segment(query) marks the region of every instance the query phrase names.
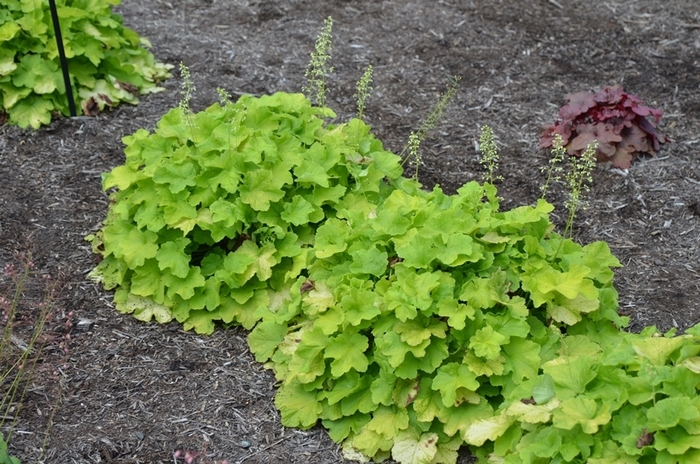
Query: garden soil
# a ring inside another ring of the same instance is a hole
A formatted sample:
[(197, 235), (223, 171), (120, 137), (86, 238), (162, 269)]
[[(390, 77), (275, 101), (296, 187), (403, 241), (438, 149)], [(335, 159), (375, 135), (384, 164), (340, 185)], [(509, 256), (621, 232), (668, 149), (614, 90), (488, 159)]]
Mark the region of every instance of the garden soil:
[[(275, 378), (249, 354), (244, 329), (217, 330), (212, 336), (199, 336), (175, 324), (142, 323), (115, 311), (110, 295), (86, 276), (99, 261), (83, 238), (99, 229), (108, 209), (108, 196), (101, 190), (100, 174), (124, 162), (122, 138), (141, 128), (152, 129), (163, 114), (180, 100), (181, 81), (176, 70), (181, 61), (190, 68), (196, 91), (191, 105), (196, 112), (217, 101), (217, 86), (237, 95), (300, 91), (316, 37), (328, 15), (335, 21), (328, 103), (343, 122), (355, 114), (355, 84), (368, 64), (374, 65), (374, 83), (364, 116), (386, 148), (398, 154), (455, 74), (462, 77), (454, 100), (421, 148), (423, 162), (417, 176), (428, 189), (437, 184), (450, 193), (466, 182), (483, 178), (476, 147), (480, 125), (493, 127), (501, 153), (499, 192), (504, 210), (537, 201), (549, 153), (537, 148), (541, 126), (553, 122), (566, 94), (618, 83), (664, 113), (660, 130), (673, 140), (654, 157), (643, 156), (628, 170), (596, 168), (587, 206), (577, 217), (573, 235), (581, 244), (604, 239), (624, 266), (616, 271), (615, 283), (620, 295), (620, 311), (631, 318), (630, 330), (638, 331), (649, 325), (680, 331), (700, 322), (700, 5), (696, 0), (577, 1), (573, 0), (358, 0), (352, 1), (126, 0), (114, 10), (123, 16), (125, 24), (150, 40), (157, 59), (176, 66), (162, 93), (143, 96), (139, 106), (122, 106), (94, 117), (60, 119), (37, 131), (0, 126), (0, 264), (20, 266), (29, 255), (35, 267), (22, 295), (15, 342), (21, 345), (41, 304), (53, 304), (41, 356), (23, 398), (17, 398), (2, 431), (15, 419), (10, 448), (24, 463), (173, 463), (175, 451), (190, 451), (197, 463), (344, 463), (341, 452), (321, 426), (305, 431), (283, 427), (274, 405)], [(564, 185), (555, 184), (548, 199), (557, 205), (552, 219), (561, 228), (566, 214)], [(0, 279), (0, 294), (10, 298), (11, 278)], [(471, 462), (465, 449), (459, 462)]]

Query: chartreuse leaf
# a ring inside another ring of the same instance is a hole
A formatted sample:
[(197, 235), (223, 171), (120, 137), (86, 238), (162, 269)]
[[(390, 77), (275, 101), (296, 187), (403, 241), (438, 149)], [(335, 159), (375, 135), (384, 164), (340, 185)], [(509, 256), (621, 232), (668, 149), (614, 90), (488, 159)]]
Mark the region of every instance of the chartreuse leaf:
[(418, 392), (412, 404), (418, 420), (422, 422), (429, 423), (435, 418), (442, 409), (444, 409), (440, 392), (431, 388), (432, 384), (432, 379), (425, 377), (420, 380)]
[(489, 418), (477, 420), (469, 425), (466, 429), (463, 434), (464, 441), (471, 445), (482, 446), (486, 440), (493, 441), (505, 433), (508, 428), (515, 422), (514, 418), (504, 414), (500, 414)]
[(214, 332), (214, 321), (221, 320), (221, 308), (217, 308), (215, 311), (199, 310), (194, 310), (189, 312), (187, 319), (183, 324), (183, 328), (186, 330), (194, 329), (195, 333), (208, 335)]
[(297, 347), (289, 364), (289, 374), (287, 378), (287, 383), (293, 380), (305, 383), (311, 382), (324, 373), (326, 369), (324, 358), (324, 351), (328, 343), (328, 337), (317, 328), (307, 331), (301, 336), (301, 341)]
[(377, 406), (372, 400), (370, 388), (370, 378), (361, 375), (360, 380), (360, 384), (357, 390), (349, 396), (342, 399), (340, 403), (340, 410), (343, 415), (350, 415), (354, 414), (358, 411), (365, 414), (370, 413), (378, 408)]
[(394, 239), (395, 248), (398, 256), (403, 260), (405, 265), (419, 269), (423, 269), (429, 267), (430, 263), (437, 258), (437, 248), (435, 245), (435, 237), (425, 236), (416, 229), (411, 229), (405, 234), (399, 238)]
[(694, 421), (700, 418), (700, 412), (691, 399), (685, 396), (679, 396), (677, 397), (665, 398), (656, 402), (647, 412), (647, 417), (649, 421), (649, 428), (658, 430), (671, 428), (676, 425), (682, 420)]
[(473, 320), (475, 313), (475, 309), (468, 305), (460, 303), (455, 299), (452, 298), (448, 299), (442, 299), (437, 302), (437, 314), (443, 317), (447, 317), (448, 326), (457, 330), (462, 330), (466, 325), (468, 320)]
[(411, 217), (422, 203), (420, 199), (398, 189), (392, 192), (385, 200), (377, 210), (376, 218), (373, 222), (373, 226), (378, 232), (392, 236), (398, 236), (406, 233), (411, 223)]
[[(21, 29), (16, 22), (6, 22), (0, 26), (0, 41), (6, 42), (12, 39)], [(2, 73), (4, 75), (8, 73), (16, 68), (16, 66), (6, 72)]]
[(122, 165), (116, 167), (102, 176), (103, 180), (102, 185), (104, 190), (114, 187), (116, 187), (121, 190), (125, 190), (137, 181), (147, 177), (142, 173), (128, 165)]
[(430, 292), (440, 284), (440, 275), (436, 273), (430, 272), (417, 273), (401, 265), (395, 267), (397, 279), (391, 286), (387, 292), (385, 297), (389, 309), (394, 310), (398, 319), (402, 321), (415, 318), (417, 314), (417, 310), (426, 310), (432, 305), (433, 300)]
[(169, 308), (161, 304), (157, 304), (152, 299), (129, 294), (126, 300), (123, 304), (117, 304), (117, 309), (121, 312), (133, 314), (136, 319), (146, 322), (149, 322), (153, 319), (160, 323), (169, 323), (173, 318), (172, 313)]
[(123, 258), (129, 267), (134, 268), (141, 266), (145, 260), (156, 256), (159, 247), (156, 243), (157, 235), (149, 230), (143, 231), (135, 227), (132, 227), (114, 251), (115, 256)]
[(458, 266), (468, 262), (474, 262), (479, 260), (483, 256), (478, 245), (473, 240), (471, 236), (460, 233), (454, 233), (449, 235), (446, 241), (443, 239), (444, 245), (437, 244), (437, 259), (449, 266)]
[(383, 275), (387, 267), (388, 261), (388, 254), (384, 251), (380, 251), (377, 247), (372, 247), (368, 249), (361, 249), (357, 250), (352, 253), (352, 262), (349, 267), (349, 271), (358, 274), (368, 274), (376, 276), (380, 276)]
[(153, 175), (153, 181), (160, 184), (166, 184), (173, 194), (180, 192), (189, 186), (195, 186), (196, 182), (195, 178), (197, 173), (193, 162), (183, 161), (181, 162), (171, 163), (165, 164), (156, 169)]
[(505, 368), (506, 372), (511, 372), (513, 380), (516, 384), (522, 382), (522, 380), (536, 377), (540, 366), (540, 345), (532, 341), (519, 338), (513, 338), (508, 344), (503, 346), (503, 355), (505, 359)]
[[(348, 442), (344, 449), (353, 450), (356, 452), (352, 454), (344, 452), (345, 457), (355, 459), (359, 457), (362, 460), (367, 459), (367, 456), (374, 456), (383, 451), (389, 451), (393, 444), (393, 440), (384, 438), (382, 435), (372, 430), (366, 425)], [(361, 452), (358, 456), (357, 451)]]
[(162, 271), (168, 268), (173, 275), (183, 278), (187, 276), (189, 272), (190, 258), (185, 252), (185, 247), (191, 242), (185, 238), (180, 238), (160, 245), (155, 255), (158, 262), (158, 268)]
[(490, 417), (494, 415), (493, 409), (487, 401), (481, 401), (477, 404), (467, 402), (455, 407), (443, 407), (437, 413), (437, 417), (443, 425), (443, 432), (449, 436), (452, 436), (458, 433), (464, 434), (469, 427), (474, 423), (480, 420)]
[(324, 392), (322, 394), (328, 402), (329, 405), (335, 405), (364, 387), (364, 382), (362, 381), (358, 372), (351, 370), (334, 381), (331, 388)]
[(294, 381), (285, 385), (281, 386), (275, 398), (275, 404), (282, 414), (282, 424), (288, 427), (298, 427), (306, 430), (316, 424), (323, 409), (321, 404), (317, 399), (317, 393), (314, 391), (306, 391), (301, 383), (297, 381)]
[(266, 211), (270, 208), (270, 203), (278, 201), (284, 197), (285, 193), (283, 188), (286, 184), (291, 183), (291, 177), (275, 178), (272, 172), (261, 169), (257, 169), (246, 173), (242, 184), (239, 189), (242, 202), (249, 205), (255, 210), (260, 211)]
[(425, 354), (425, 347), (431, 342), (427, 340), (416, 346), (412, 346), (402, 341), (399, 334), (392, 332), (385, 333), (378, 337), (375, 334), (375, 341), (378, 351), (385, 357), (392, 368), (396, 368), (403, 363), (408, 353), (413, 352), (423, 355)]
[(641, 338), (632, 340), (632, 346), (637, 354), (642, 357), (650, 360), (656, 366), (661, 366), (665, 364), (669, 356), (676, 350), (686, 343), (686, 339), (683, 337), (668, 338), (662, 337), (655, 337), (653, 338)]
[(582, 320), (582, 314), (589, 313), (598, 309), (600, 301), (596, 298), (590, 299), (582, 295), (578, 295), (572, 299), (567, 298), (560, 295), (556, 295), (552, 303), (547, 306), (547, 314), (554, 320), (569, 325), (574, 325)]
[(309, 217), (317, 211), (317, 208), (301, 196), (295, 196), (291, 203), (286, 203), (284, 206), (284, 210), (279, 216), (284, 220), (295, 225), (301, 225), (309, 222)]
[(610, 409), (608, 404), (600, 404), (593, 400), (580, 395), (579, 397), (564, 400), (558, 408), (554, 410), (552, 418), (554, 427), (570, 430), (579, 424), (585, 433), (592, 434), (597, 432), (600, 426), (608, 423), (611, 419)]
[(425, 319), (423, 321), (415, 319), (404, 322), (397, 322), (394, 326), (394, 330), (399, 333), (402, 341), (412, 346), (416, 346), (421, 344), (426, 340), (430, 339), (431, 335), (440, 338), (446, 338), (446, 324), (441, 321), (432, 321)]
[(502, 355), (494, 359), (483, 359), (471, 352), (467, 352), (463, 361), (475, 375), (480, 376), (484, 375), (489, 376), (498, 375), (502, 375), (504, 370), (505, 359)]
[(468, 366), (456, 363), (448, 363), (437, 369), (437, 373), (433, 379), (432, 386), (433, 390), (438, 391), (442, 394), (442, 401), (445, 407), (454, 406), (457, 398), (458, 391), (463, 388), (471, 391), (475, 391), (479, 388), (479, 383), (476, 379), (475, 374), (469, 370)]
[(196, 267), (190, 267), (187, 275), (183, 278), (171, 275), (168, 281), (168, 296), (178, 295), (184, 300), (188, 300), (195, 295), (195, 291), (199, 288), (204, 287), (205, 283), (205, 278), (202, 276), (200, 268)]
[(346, 222), (337, 219), (330, 219), (317, 229), (316, 235), (315, 252), (317, 258), (327, 258), (337, 253), (344, 251), (347, 247), (346, 241), (349, 234), (349, 228)]
[(364, 354), (368, 347), (368, 341), (366, 337), (360, 334), (343, 333), (329, 340), (323, 357), (327, 358), (334, 359), (331, 365), (331, 373), (336, 378), (353, 369), (358, 372), (365, 372), (368, 366), (368, 362), (367, 358)]
[(338, 419), (333, 420), (327, 419), (323, 419), (323, 425), (328, 429), (329, 435), (335, 442), (341, 442), (347, 438), (352, 433), (356, 433), (369, 421), (370, 416), (366, 414), (358, 413), (350, 416), (344, 416)]
[(312, 316), (318, 314), (322, 313), (335, 304), (335, 298), (333, 295), (332, 290), (325, 282), (314, 282), (312, 289), (302, 295), (302, 303), (305, 309), (305, 312)]
[(51, 113), (55, 108), (52, 101), (43, 99), (38, 96), (30, 95), (16, 103), (8, 111), (10, 117), (9, 121), (23, 128), (31, 127), (36, 129), (51, 122)]
[(537, 458), (543, 458), (544, 462), (551, 462), (551, 459), (560, 451), (562, 444), (562, 435), (558, 430), (553, 427), (538, 428), (534, 431), (525, 435), (520, 441), (517, 446), (520, 459), (524, 462), (530, 463), (537, 462)]
[(400, 431), (407, 429), (409, 426), (409, 417), (408, 412), (405, 408), (401, 408), (394, 406), (389, 407), (385, 406), (381, 406), (373, 413), (372, 418), (365, 427), (370, 430), (387, 439), (392, 439), (398, 435)]
[(511, 310), (510, 312), (492, 313), (487, 313), (484, 317), (488, 326), (492, 327), (495, 332), (497, 332), (506, 339), (498, 344), (506, 344), (510, 342), (511, 337), (527, 338), (530, 334), (531, 328), (526, 319), (519, 317), (514, 317)]
[(477, 277), (469, 280), (464, 286), (458, 299), (466, 302), (471, 306), (476, 309), (490, 308), (497, 303), (507, 303), (507, 298), (504, 294), (506, 284), (504, 272), (496, 271), (490, 277), (484, 278)]
[(140, 267), (135, 270), (131, 278), (130, 294), (152, 298), (156, 303), (164, 303), (165, 282), (159, 278), (159, 274), (156, 263), (153, 259), (149, 259)]
[(578, 253), (566, 254), (562, 256), (562, 260), (566, 262), (570, 265), (575, 264), (580, 264), (590, 269), (589, 276), (601, 283), (609, 283), (612, 279), (613, 275), (612, 267), (621, 267), (619, 260), (612, 254), (607, 243), (602, 241), (598, 241), (585, 245)]
[(500, 356), (501, 346), (507, 339), (502, 335), (497, 332), (490, 326), (483, 327), (485, 328), (477, 330), (475, 334), (471, 339), (468, 347), (473, 350), (475, 355), (484, 358), (488, 360), (492, 360)]
[(543, 370), (553, 378), (555, 385), (555, 390), (560, 398), (567, 398), (582, 393), (586, 390), (586, 386), (596, 377), (597, 360), (590, 356), (578, 356), (573, 358), (565, 357), (561, 357), (546, 363), (542, 366)]
[(31, 88), (36, 94), (50, 94), (57, 89), (57, 84), (62, 86), (61, 92), (65, 92), (61, 78), (60, 72), (56, 63), (45, 59), (39, 54), (26, 54), (20, 59), (19, 72), (12, 74), (12, 81), (15, 86)]
[[(700, 435), (691, 435), (683, 427), (674, 427), (665, 432), (658, 432), (654, 434), (654, 448), (661, 450), (666, 450), (669, 454), (674, 455), (674, 461), (678, 456), (682, 456), (687, 459), (692, 456), (696, 457), (700, 456)], [(693, 462), (691, 461), (680, 461), (683, 462)]]
[(419, 391), (420, 383), (417, 378), (411, 379), (402, 379), (396, 379), (394, 391), (392, 393), (392, 400), (398, 407), (404, 408), (411, 404), (415, 399)]
[(371, 393), (372, 401), (378, 405), (391, 406), (393, 399), (393, 394), (396, 384), (397, 378), (394, 374), (383, 369), (381, 369), (378, 375), (371, 384)]
[(556, 295), (560, 295), (565, 298), (570, 300), (575, 298), (580, 295), (588, 299), (595, 299), (597, 296), (597, 291), (591, 280), (586, 278), (590, 271), (587, 267), (577, 264), (573, 264), (567, 272), (560, 272), (551, 267), (544, 267), (529, 275), (524, 275), (522, 278), (523, 289), (530, 292), (535, 307), (539, 307), (549, 299)]
[(630, 404), (628, 404), (621, 409), (618, 413), (613, 416), (612, 425), (611, 437), (621, 443), (626, 453), (630, 455), (635, 455), (642, 454), (645, 446), (651, 445), (651, 443), (641, 443), (637, 441), (646, 433), (647, 427), (646, 410), (642, 410)]
[(430, 464), (437, 453), (437, 449), (438, 435), (434, 433), (419, 434), (416, 430), (410, 430), (396, 435), (391, 451), (393, 459), (402, 464)]
[(287, 333), (287, 329), (286, 325), (270, 321), (261, 321), (248, 336), (248, 344), (255, 357), (258, 362), (264, 362), (271, 358), (278, 346), (282, 341)]
[(512, 403), (505, 409), (505, 414), (523, 423), (531, 424), (546, 423), (550, 421), (552, 416), (552, 411), (557, 409), (562, 404), (559, 400), (555, 398), (545, 404), (539, 405), (529, 404), (518, 401)]

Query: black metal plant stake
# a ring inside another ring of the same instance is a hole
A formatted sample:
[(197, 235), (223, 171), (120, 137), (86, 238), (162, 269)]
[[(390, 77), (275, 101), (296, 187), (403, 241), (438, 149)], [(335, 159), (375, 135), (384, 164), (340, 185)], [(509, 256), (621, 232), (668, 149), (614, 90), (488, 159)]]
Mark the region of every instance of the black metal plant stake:
[(56, 41), (60, 59), (66, 91), (66, 95), (68, 99), (69, 109), (71, 117), (76, 117), (76, 111), (70, 79), (70, 77), (67, 60), (65, 54), (59, 20), (55, 0), (49, 0), (49, 4), (51, 12)]

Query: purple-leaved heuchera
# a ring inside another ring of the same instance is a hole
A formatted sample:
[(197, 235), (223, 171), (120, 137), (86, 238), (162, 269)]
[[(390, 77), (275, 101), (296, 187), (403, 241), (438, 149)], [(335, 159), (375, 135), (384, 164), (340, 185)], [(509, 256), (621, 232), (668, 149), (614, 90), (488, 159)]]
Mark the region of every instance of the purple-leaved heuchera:
[[(597, 139), (598, 145), (596, 155), (598, 162), (608, 162), (619, 168), (629, 168), (633, 159), (640, 153), (647, 153), (653, 155), (659, 150), (661, 144), (671, 141), (657, 130), (662, 114), (662, 110), (644, 106), (644, 101), (635, 95), (626, 93), (620, 85), (608, 86), (595, 93), (585, 91), (566, 95), (567, 104), (559, 110), (559, 119), (552, 124), (544, 127), (540, 141), (540, 147), (546, 148), (551, 147), (556, 134), (560, 134), (568, 153), (579, 157), (590, 143)], [(651, 116), (653, 121), (646, 117)]]

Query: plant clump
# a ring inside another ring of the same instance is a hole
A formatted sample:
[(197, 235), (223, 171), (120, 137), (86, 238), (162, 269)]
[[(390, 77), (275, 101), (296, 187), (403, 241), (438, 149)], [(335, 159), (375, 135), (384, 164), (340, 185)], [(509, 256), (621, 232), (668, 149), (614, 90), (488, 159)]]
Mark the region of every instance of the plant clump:
[[(662, 117), (662, 110), (645, 106), (643, 100), (636, 96), (625, 92), (622, 86), (608, 86), (595, 93), (583, 91), (566, 96), (567, 104), (559, 110), (559, 120), (550, 125), (544, 127), (540, 141), (540, 147), (548, 148), (553, 146), (555, 135), (560, 135), (568, 154), (579, 157), (594, 140), (599, 144), (595, 153), (598, 162), (607, 162), (618, 168), (629, 168), (633, 160), (641, 153), (654, 154), (660, 149), (660, 145), (670, 141), (656, 129)], [(647, 118), (652, 117), (653, 121)]]
[(147, 321), (154, 317), (162, 323), (175, 319), (200, 333), (212, 333), (215, 321), (240, 324), (249, 329), (255, 326), (271, 305), (281, 311), (284, 299), (312, 258), (310, 247), (320, 223), (363, 199), (379, 199), (389, 187), (382, 179), (396, 179), (402, 174), (398, 158), (383, 149), (381, 143), (369, 133), (369, 127), (357, 118), (338, 126), (324, 126), (323, 118), (334, 114), (328, 109), (315, 107), (302, 95), (281, 93), (257, 98), (245, 95), (235, 103), (213, 105), (194, 115), (181, 105), (163, 116), (153, 134), (143, 129), (125, 138), (126, 163), (103, 176), (104, 189), (117, 188), (104, 228), (91, 238), (96, 251), (105, 257), (93, 274), (108, 288), (116, 288), (117, 309)]
[[(123, 25), (122, 17), (111, 12), (111, 5), (120, 4), (120, 0), (64, 0), (57, 5), (65, 51), (73, 87), (73, 93), (79, 101), (84, 114), (93, 116), (106, 107), (112, 107), (122, 102), (137, 104), (139, 95), (161, 91), (158, 82), (170, 76), (168, 69), (172, 66), (159, 63), (143, 46), (151, 47), (148, 41)], [(47, 2), (4, 0), (0, 15), (0, 122), (7, 121), (25, 128), (30, 126), (35, 129), (50, 122), (54, 114), (69, 115), (69, 105), (58, 55), (55, 33)]]
[(269, 361), (281, 385), (275, 401), (286, 426), (309, 428), (320, 419), (334, 440), (343, 442), (346, 458), (364, 454), (377, 460), (390, 457), (401, 463), (455, 463), (458, 449), (464, 442), (469, 426), (492, 418), (504, 401), (522, 392), (556, 354), (564, 333), (574, 327), (626, 325), (626, 320), (617, 315), (617, 294), (613, 288), (611, 267), (620, 266), (603, 241), (583, 247), (552, 232), (547, 214), (554, 208), (545, 201), (501, 213), (494, 190), (471, 181), (454, 195), (445, 195), (439, 188), (425, 193), (415, 181), (404, 182), (379, 204), (364, 201), (318, 227), (311, 264), (305, 276), (287, 298), (287, 312), (267, 315), (251, 333), (248, 343), (260, 362)]

